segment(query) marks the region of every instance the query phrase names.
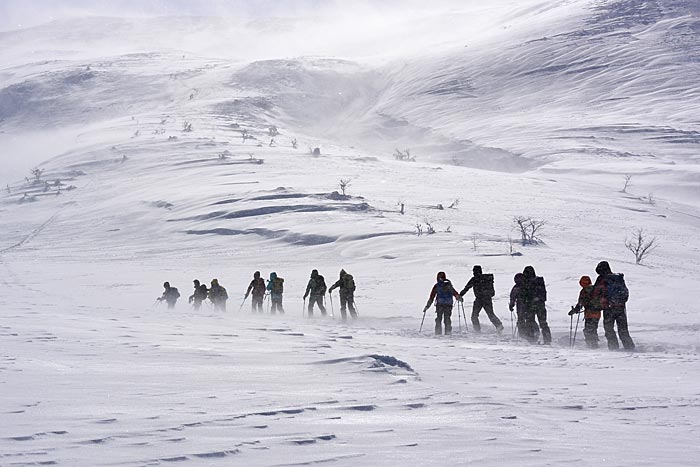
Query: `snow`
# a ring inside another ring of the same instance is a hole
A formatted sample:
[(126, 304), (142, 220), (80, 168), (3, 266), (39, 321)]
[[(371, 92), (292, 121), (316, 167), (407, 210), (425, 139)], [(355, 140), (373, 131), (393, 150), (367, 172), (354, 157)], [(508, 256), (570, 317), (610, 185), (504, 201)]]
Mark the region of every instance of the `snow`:
[[(351, 18), (337, 18), (338, 36), (332, 43), (304, 40), (303, 28), (319, 22), (317, 15), (262, 23), (224, 18), (77, 18), (0, 34), (0, 135), (3, 161), (0, 217), (0, 465), (263, 465), (695, 465), (698, 454), (699, 291), (694, 280), (700, 274), (698, 134), (698, 13), (688, 1), (535, 1), (484, 4), (443, 2), (428, 16), (417, 6), (394, 18), (396, 28), (381, 28), (381, 15), (351, 41)], [(579, 295), (578, 279), (606, 258), (630, 287), (629, 320), (636, 353), (586, 349), (580, 328), (575, 349), (569, 349), (569, 309)], [(499, 336), (482, 312), (482, 334), (476, 335), (453, 313), (454, 335), (433, 337), (431, 309), (420, 332), (421, 311), (440, 269), (461, 289), (476, 263), (496, 277), (495, 307), (507, 330)], [(553, 346), (530, 346), (512, 337), (507, 301), (514, 274), (531, 264), (547, 281)], [(355, 276), (360, 319), (340, 322), (338, 296), (333, 294), (334, 317), (304, 319), (302, 297), (310, 271), (317, 268), (330, 286), (342, 267)], [(253, 315), (243, 296), (254, 271), (285, 277), (285, 316)], [(195, 313), (185, 302), (195, 278), (207, 283), (217, 277), (231, 297), (226, 314), (205, 306)], [(541, 246), (511, 245), (513, 216), (528, 215), (547, 221)], [(658, 238), (661, 247), (640, 266), (623, 245), (636, 227)], [(154, 302), (167, 279), (183, 296), (174, 311)], [(221, 44), (241, 37), (260, 37), (256, 46), (237, 48)], [(22, 180), (37, 163), (49, 185)], [(416, 162), (395, 161), (393, 149), (409, 148)], [(416, 236), (416, 225), (431, 222), (437, 233)], [(334, 16), (323, 8), (323, 29), (330, 36)], [(339, 179), (352, 179), (345, 196), (337, 194)], [(280, 133), (271, 147), (267, 129), (274, 125)], [(632, 174), (632, 185), (622, 194), (623, 174)], [(240, 129), (247, 129), (257, 139), (242, 141)], [(471, 17), (472, 30), (455, 26)], [(170, 40), (185, 27), (181, 43)]]

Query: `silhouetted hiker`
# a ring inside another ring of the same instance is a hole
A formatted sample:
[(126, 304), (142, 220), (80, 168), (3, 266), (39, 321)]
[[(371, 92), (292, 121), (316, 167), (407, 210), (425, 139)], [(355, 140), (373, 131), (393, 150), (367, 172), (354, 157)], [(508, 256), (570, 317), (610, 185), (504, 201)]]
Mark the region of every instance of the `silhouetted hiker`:
[(311, 273), (304, 296), (303, 295), (304, 300), (309, 296), (309, 301), (307, 310), (309, 317), (313, 316), (313, 312), (314, 304), (318, 305), (320, 311), (323, 316), (327, 315), (323, 300), (327, 289), (324, 277), (318, 273), (318, 272), (315, 268)]
[(211, 286), (208, 292), (208, 297), (216, 310), (226, 311), (226, 304), (228, 297), (227, 291), (224, 287), (219, 284), (218, 279), (213, 279), (211, 282)]
[(599, 341), (597, 332), (601, 313), (600, 303), (594, 297), (594, 288), (591, 280), (589, 276), (582, 276), (579, 282), (581, 289), (577, 303), (569, 313), (569, 316), (584, 311), (584, 327), (583, 332), (586, 343), (589, 348), (598, 348)]
[(208, 297), (208, 291), (206, 285), (200, 284), (200, 281), (195, 279), (193, 282), (194, 286), (194, 291), (192, 295), (188, 299), (189, 303), (192, 304), (195, 310), (199, 310), (203, 301)]
[(278, 311), (281, 313), (284, 313), (283, 303), (284, 283), (284, 279), (277, 276), (276, 272), (272, 272), (267, 285), (267, 289), (270, 293), (271, 307), (271, 313), (274, 314)]
[(445, 272), (437, 272), (437, 282), (433, 287), (430, 294), (429, 299), (423, 311), (424, 313), (430, 308), (434, 300), (436, 305), (435, 334), (442, 335), (442, 322), (444, 322), (445, 335), (450, 335), (452, 331), (451, 316), (454, 300), (463, 301), (462, 297), (454, 288), (451, 283), (446, 277)]
[(175, 307), (177, 301), (180, 296), (178, 289), (174, 287), (171, 287), (169, 282), (164, 282), (163, 286), (165, 290), (160, 298), (156, 299), (161, 302), (165, 300), (170, 310)]
[(266, 290), (265, 281), (261, 277), (260, 271), (255, 271), (253, 280), (250, 283), (247, 290), (245, 295), (245, 299), (252, 293), (251, 311), (254, 313), (256, 312), (263, 313), (263, 301)]
[(607, 261), (601, 261), (596, 268), (597, 278), (594, 286), (593, 297), (600, 305), (603, 311), (603, 323), (609, 350), (615, 350), (619, 349), (619, 344), (615, 328), (615, 324), (617, 324), (617, 332), (625, 350), (633, 350), (635, 345), (629, 334), (626, 310), (626, 303), (629, 297), (629, 292), (625, 283), (623, 274), (613, 274)]
[(526, 314), (526, 323), (524, 336), (530, 343), (536, 343), (537, 322), (536, 324), (535, 319), (539, 322), (539, 327), (542, 333), (543, 343), (547, 345), (551, 344), (551, 333), (547, 321), (547, 313), (545, 303), (547, 299), (546, 285), (543, 278), (536, 276), (535, 269), (531, 266), (526, 266), (523, 271), (523, 282), (522, 297)]
[(475, 265), (473, 268), (473, 276), (460, 293), (461, 298), (472, 288), (475, 296), (471, 317), (471, 321), (475, 332), (481, 332), (479, 317), (480, 310), (484, 309), (488, 317), (499, 333), (504, 329), (501, 320), (494, 314), (492, 298), (495, 294), (493, 274), (483, 274), (481, 266)]
[[(512, 288), (510, 294), (509, 309), (511, 312), (515, 309), (517, 316), (517, 329), (519, 334), (525, 337), (527, 333), (526, 327), (528, 326), (526, 319), (527, 314), (524, 301), (522, 297), (524, 280), (524, 277), (522, 273), (517, 273), (514, 277), (514, 282), (515, 284)], [(539, 327), (536, 331), (539, 332)]]
[(357, 318), (357, 314), (354, 302), (354, 292), (356, 288), (353, 276), (349, 274), (342, 268), (339, 275), (339, 280), (328, 289), (330, 295), (334, 289), (339, 288), (340, 307), (341, 315), (343, 320), (347, 319), (346, 309), (349, 308), (351, 317), (353, 318)]

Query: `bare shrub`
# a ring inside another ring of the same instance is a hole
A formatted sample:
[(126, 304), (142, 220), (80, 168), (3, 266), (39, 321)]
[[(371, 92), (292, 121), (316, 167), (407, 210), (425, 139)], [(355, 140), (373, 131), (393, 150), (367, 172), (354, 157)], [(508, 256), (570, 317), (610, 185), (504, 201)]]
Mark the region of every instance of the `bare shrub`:
[(448, 208), (453, 209), (455, 209), (459, 204), (460, 201), (457, 197), (448, 207)]
[(30, 171), (34, 179), (33, 181), (36, 183), (41, 181), (41, 178), (44, 172), (44, 169), (35, 168)]
[(340, 179), (338, 185), (340, 189), (343, 196), (346, 196), (346, 192), (347, 188), (351, 185), (351, 179)]
[(292, 138), (291, 140), (291, 144), (293, 148), (293, 149), (297, 149), (298, 143), (298, 142), (296, 138)]
[(279, 132), (276, 126), (273, 125), (268, 128), (268, 134), (270, 137), (274, 137), (279, 135)]
[(628, 188), (631, 184), (632, 175), (630, 174), (625, 174), (624, 177), (624, 183), (623, 187), (621, 191), (623, 193), (627, 193), (627, 190)]
[(513, 223), (520, 233), (522, 245), (537, 244), (541, 242), (541, 231), (547, 223), (543, 220), (534, 219), (531, 217), (517, 216), (513, 218)]
[(183, 132), (192, 132), (193, 130), (193, 126), (191, 122), (185, 121), (183, 123)]
[(473, 251), (477, 251), (479, 240), (476, 234), (472, 235), (470, 239), (472, 244), (473, 250)]
[(415, 156), (411, 156), (410, 151), (410, 149), (404, 149), (403, 151), (397, 148), (396, 147), (394, 154), (395, 159), (401, 161), (415, 162)]
[(634, 254), (636, 263), (638, 265), (642, 263), (647, 256), (655, 250), (658, 246), (657, 237), (649, 237), (642, 228), (634, 230), (632, 238), (625, 239), (625, 247)]

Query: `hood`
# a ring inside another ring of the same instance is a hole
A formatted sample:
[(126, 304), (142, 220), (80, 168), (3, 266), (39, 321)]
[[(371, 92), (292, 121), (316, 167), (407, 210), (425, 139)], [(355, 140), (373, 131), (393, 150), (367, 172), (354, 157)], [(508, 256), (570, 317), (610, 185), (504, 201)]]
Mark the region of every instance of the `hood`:
[(163, 286), (165, 287), (163, 288), (169, 289), (170, 287), (170, 286), (169, 282), (164, 282)]
[(194, 283), (194, 287), (199, 287), (200, 283), (200, 281), (196, 279), (192, 282)]
[(342, 278), (346, 275), (347, 275), (346, 271), (343, 269), (342, 268), (339, 275), (341, 279)]
[(525, 278), (523, 274), (521, 273), (517, 273), (514, 277), (514, 283), (517, 285), (521, 285), (524, 281)]
[(254, 274), (254, 279), (258, 279), (262, 276), (261, 275), (260, 271), (256, 271)]
[(590, 277), (588, 276), (583, 276), (580, 278), (579, 285), (584, 288), (587, 287), (588, 287), (592, 285), (592, 281)]
[(479, 265), (475, 265), (473, 268), (473, 274), (474, 276), (478, 276), (482, 275), (482, 267)]
[(447, 280), (445, 272), (441, 271), (437, 273), (437, 281), (445, 281)]
[(536, 277), (536, 273), (534, 267), (530, 266), (526, 266), (523, 271), (523, 275), (525, 279), (531, 279)]
[(314, 278), (318, 276), (319, 274), (317, 270), (315, 268), (311, 273), (311, 277)]
[(271, 281), (276, 279), (277, 277), (277, 276), (276, 272), (272, 272), (269, 277)]
[(211, 281), (211, 285), (214, 286), (218, 285), (218, 279), (214, 279)]
[(597, 274), (602, 275), (611, 274), (612, 272), (609, 263), (606, 261), (602, 261), (597, 265), (595, 270)]

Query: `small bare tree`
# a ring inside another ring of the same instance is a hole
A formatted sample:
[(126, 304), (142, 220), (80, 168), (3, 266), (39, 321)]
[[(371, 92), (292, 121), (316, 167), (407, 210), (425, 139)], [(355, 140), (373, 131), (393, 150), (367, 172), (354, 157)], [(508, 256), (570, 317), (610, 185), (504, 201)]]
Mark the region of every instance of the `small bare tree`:
[(343, 196), (346, 196), (346, 192), (347, 188), (351, 185), (351, 179), (340, 179), (339, 182), (339, 187)]
[(477, 249), (479, 241), (478, 237), (475, 234), (471, 236), (471, 241), (473, 248), (474, 251), (477, 251)]
[(454, 209), (459, 205), (459, 201), (460, 201), (457, 197), (448, 207), (448, 208), (453, 209)]
[(431, 221), (427, 219), (424, 221), (426, 225), (426, 233), (430, 235), (431, 234), (435, 234), (436, 232), (435, 228), (432, 225), (432, 221)]
[(541, 231), (547, 222), (543, 220), (534, 219), (531, 217), (517, 216), (513, 218), (513, 222), (517, 228), (521, 236), (522, 245), (536, 244), (540, 242)]
[(274, 137), (279, 135), (279, 132), (276, 126), (270, 126), (268, 129), (268, 134), (270, 137)]
[(44, 172), (44, 169), (35, 168), (31, 170), (31, 173), (34, 178), (34, 183), (42, 181), (41, 180), (41, 178)]
[(646, 198), (646, 201), (649, 205), (654, 206), (656, 205), (656, 200), (653, 192), (650, 192)]
[(275, 144), (275, 139), (273, 138), (271, 138), (268, 146), (271, 147), (273, 147)]
[(400, 199), (397, 204), (399, 206), (400, 210), (400, 214), (403, 215), (405, 214), (405, 204), (404, 200)]
[(291, 143), (293, 149), (297, 149), (298, 143), (296, 138), (292, 138)]
[(183, 132), (192, 132), (193, 130), (193, 126), (191, 122), (185, 121), (184, 120), (183, 127)]
[(421, 224), (419, 223), (417, 224), (416, 225), (416, 231), (418, 236), (421, 236), (423, 233), (423, 228)]
[(642, 263), (644, 259), (658, 247), (657, 237), (649, 237), (644, 230), (640, 228), (633, 232), (633, 237), (625, 240), (625, 247), (634, 254), (636, 263), (638, 265)]
[(256, 138), (252, 135), (250, 133), (247, 129), (241, 129), (240, 131), (243, 143), (245, 143), (246, 140), (250, 139), (252, 140)]
[(624, 183), (623, 187), (621, 191), (623, 193), (627, 193), (627, 190), (628, 188), (631, 184), (632, 175), (630, 174), (625, 174), (624, 177)]

